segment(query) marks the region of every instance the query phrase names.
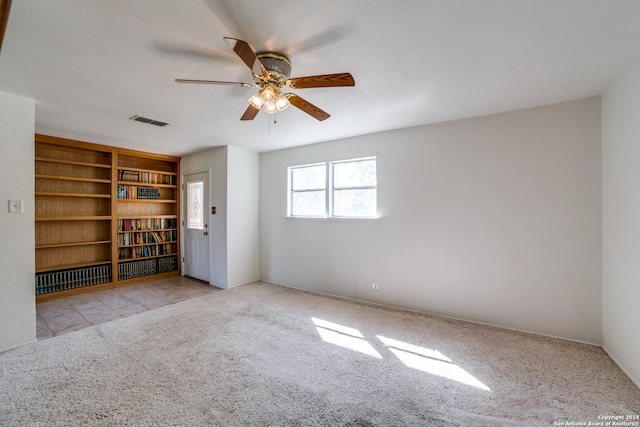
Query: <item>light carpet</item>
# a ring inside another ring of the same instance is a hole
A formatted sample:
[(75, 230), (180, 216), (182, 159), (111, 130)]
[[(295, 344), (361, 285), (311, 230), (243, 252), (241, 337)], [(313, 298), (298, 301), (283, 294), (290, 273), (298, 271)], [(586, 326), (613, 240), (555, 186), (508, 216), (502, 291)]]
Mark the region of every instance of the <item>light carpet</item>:
[(253, 283), (63, 335), (0, 354), (0, 426), (478, 426), (542, 426), (601, 421), (601, 417), (640, 414), (640, 391), (601, 349), (597, 347), (319, 295), (264, 283)]

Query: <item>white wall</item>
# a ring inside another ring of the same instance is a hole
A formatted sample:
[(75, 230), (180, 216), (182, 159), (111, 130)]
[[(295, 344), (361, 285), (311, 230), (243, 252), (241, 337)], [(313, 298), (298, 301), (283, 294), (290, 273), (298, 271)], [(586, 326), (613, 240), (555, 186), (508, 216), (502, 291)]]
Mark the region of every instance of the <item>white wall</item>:
[[(35, 101), (4, 92), (0, 92), (0, 141), (2, 153), (0, 157), (0, 233), (2, 237), (0, 245), (0, 319), (0, 352), (15, 347), (35, 341), (35, 312), (34, 203), (34, 141)], [(14, 214), (8, 213), (8, 200), (23, 200), (24, 213)]]
[(227, 221), (228, 238), (227, 243), (227, 255), (228, 287), (231, 287), (259, 280), (259, 156), (256, 152), (229, 146), (227, 153), (227, 210), (228, 214)]
[(183, 157), (181, 161), (181, 173), (185, 175), (208, 171), (210, 178), (210, 206), (216, 206), (216, 214), (212, 215), (208, 208), (210, 230), (211, 272), (211, 284), (224, 289), (259, 280), (258, 227), (259, 204), (259, 155), (251, 151), (235, 147), (217, 147), (207, 151)]
[(602, 299), (604, 347), (611, 356), (640, 388), (640, 193), (640, 60), (615, 81), (605, 92), (602, 103), (603, 187), (603, 269)]
[[(375, 134), (262, 154), (260, 168), (260, 240), (261, 278), (278, 284), (501, 326), (597, 344), (602, 343), (600, 286), (601, 270), (601, 208), (600, 97), (490, 116)], [(380, 218), (375, 220), (286, 219), (287, 166), (368, 156), (378, 154), (378, 207)], [(380, 282), (380, 291), (372, 291), (371, 282)]]

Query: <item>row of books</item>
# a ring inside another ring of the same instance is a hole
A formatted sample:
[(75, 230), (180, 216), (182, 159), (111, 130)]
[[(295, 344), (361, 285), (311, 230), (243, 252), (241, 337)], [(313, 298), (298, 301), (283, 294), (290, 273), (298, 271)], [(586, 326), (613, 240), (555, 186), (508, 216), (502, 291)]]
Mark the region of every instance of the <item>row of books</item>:
[(122, 260), (148, 257), (166, 255), (177, 253), (176, 245), (171, 243), (167, 243), (161, 244), (124, 247), (118, 249), (118, 259)]
[(99, 266), (95, 266), (64, 270), (51, 272), (37, 273), (36, 276), (35, 291), (36, 295), (94, 285), (111, 282), (112, 276), (111, 265), (103, 265)]
[(124, 263), (120, 263), (118, 266), (118, 276), (119, 280), (124, 280), (152, 275), (162, 273), (169, 272), (177, 270), (177, 257), (170, 257), (136, 261)]
[[(37, 273), (35, 281), (35, 293), (37, 295), (107, 283), (112, 282), (112, 272), (111, 265), (102, 265), (100, 266), (95, 266), (49, 272)], [(119, 280), (122, 280), (175, 271), (177, 270), (177, 256), (167, 257), (123, 263), (118, 264), (118, 274)]]
[(117, 185), (117, 199), (135, 199), (158, 200), (161, 198), (159, 190), (157, 188), (141, 187), (132, 186), (124, 185)]
[(173, 242), (177, 241), (177, 230), (172, 230), (170, 231), (161, 231), (139, 232), (126, 232), (118, 234), (118, 246), (124, 246), (153, 243), (158, 243)]
[(120, 170), (118, 179), (119, 181), (144, 183), (157, 184), (176, 185), (176, 175), (171, 175), (159, 173), (145, 172), (134, 171), (128, 170)]
[(177, 257), (168, 257), (160, 258), (156, 259), (157, 263), (157, 273), (163, 273), (175, 271), (178, 269)]
[(137, 231), (160, 230), (173, 229), (177, 228), (177, 219), (155, 218), (151, 219), (121, 219), (117, 220), (117, 228), (118, 232), (131, 231)]

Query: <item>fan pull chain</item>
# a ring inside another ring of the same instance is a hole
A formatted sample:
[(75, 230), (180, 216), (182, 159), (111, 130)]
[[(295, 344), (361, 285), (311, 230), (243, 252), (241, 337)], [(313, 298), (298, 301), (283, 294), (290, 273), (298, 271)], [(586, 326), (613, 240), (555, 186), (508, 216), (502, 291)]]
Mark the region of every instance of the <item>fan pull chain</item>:
[[(270, 136), (271, 128), (271, 118), (270, 120), (271, 114), (267, 114), (268, 126), (268, 133)], [(274, 121), (273, 119), (273, 124), (276, 125), (277, 123), (277, 112), (275, 113), (273, 113)]]

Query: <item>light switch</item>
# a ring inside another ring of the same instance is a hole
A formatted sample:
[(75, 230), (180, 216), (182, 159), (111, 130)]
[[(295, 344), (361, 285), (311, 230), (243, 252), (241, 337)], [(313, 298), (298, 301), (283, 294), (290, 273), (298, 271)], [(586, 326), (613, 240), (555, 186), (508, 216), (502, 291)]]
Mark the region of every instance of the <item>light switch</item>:
[(23, 201), (21, 200), (9, 200), (9, 213), (23, 213)]

